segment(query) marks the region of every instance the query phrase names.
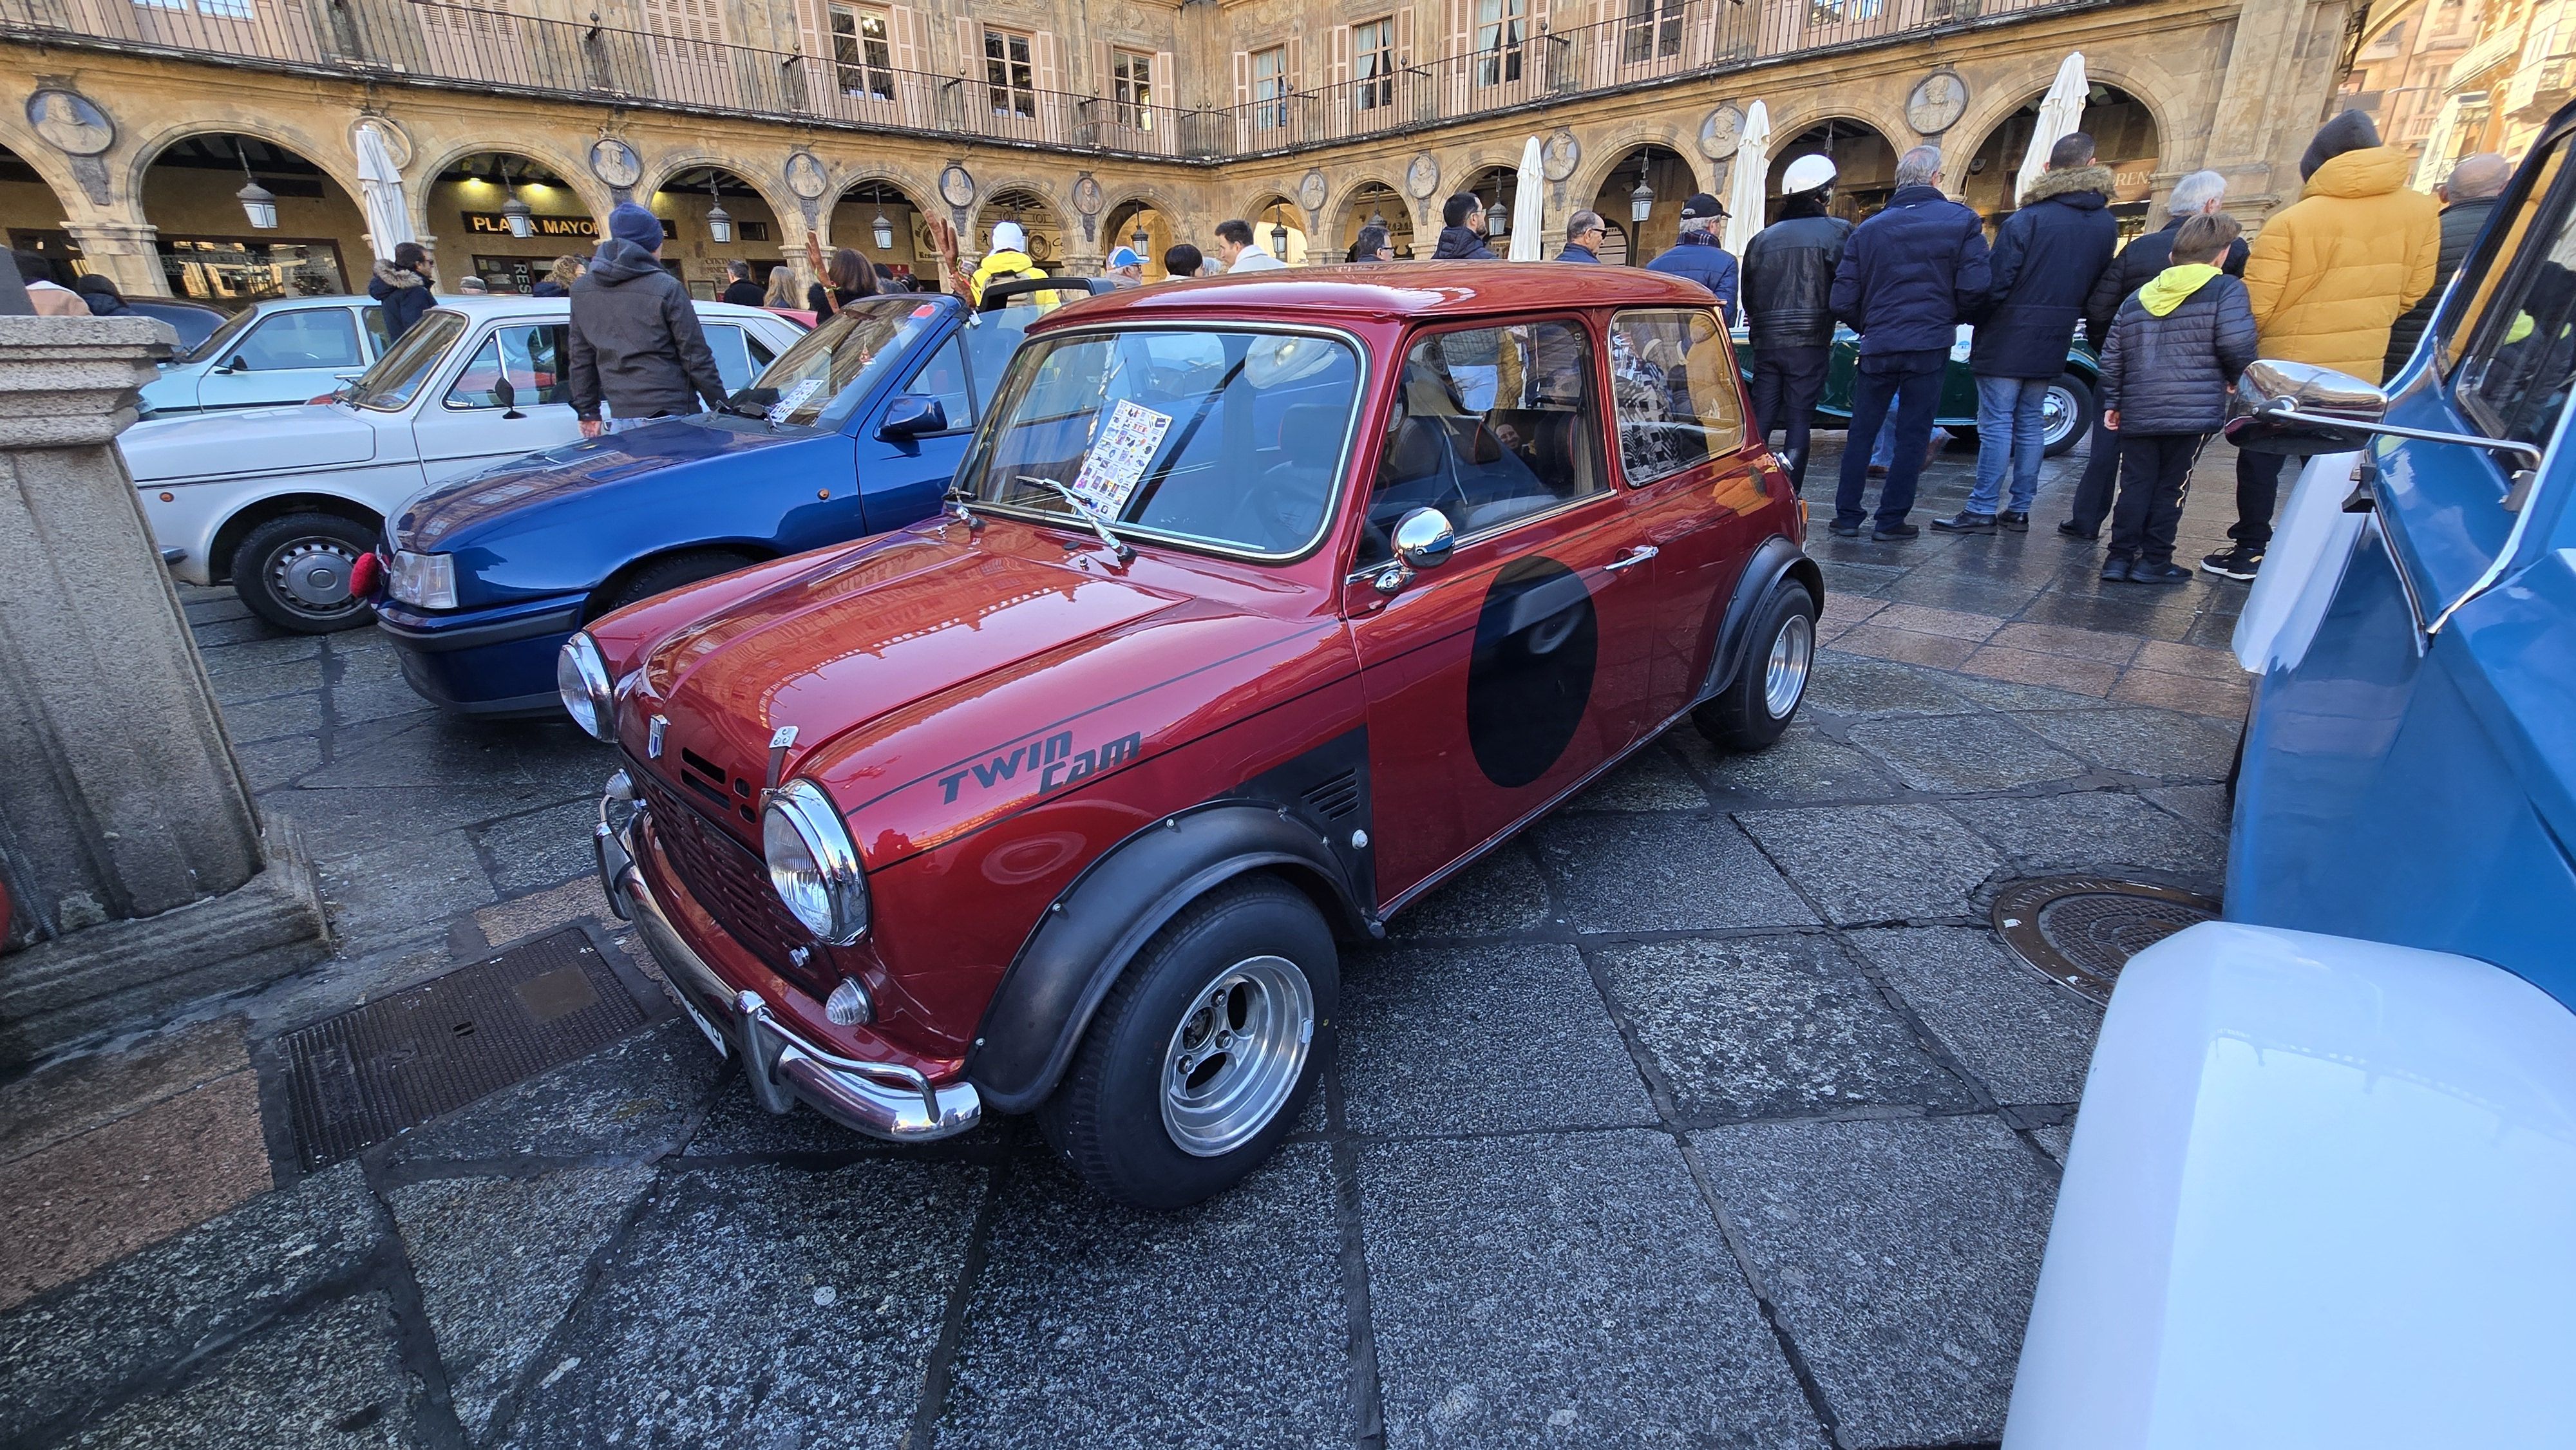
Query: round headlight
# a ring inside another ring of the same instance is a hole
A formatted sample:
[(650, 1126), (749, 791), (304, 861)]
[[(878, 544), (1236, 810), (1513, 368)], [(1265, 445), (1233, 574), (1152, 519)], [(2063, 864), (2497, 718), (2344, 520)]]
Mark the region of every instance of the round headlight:
[(612, 687), (596, 644), (586, 632), (573, 634), (559, 652), (557, 670), (558, 689), (563, 705), (575, 723), (595, 740), (612, 741), (614, 736)]
[(800, 777), (775, 793), (763, 814), (763, 847), (771, 884), (792, 915), (821, 941), (834, 945), (850, 945), (864, 933), (868, 923), (868, 897), (857, 853), (835, 808), (819, 785)]

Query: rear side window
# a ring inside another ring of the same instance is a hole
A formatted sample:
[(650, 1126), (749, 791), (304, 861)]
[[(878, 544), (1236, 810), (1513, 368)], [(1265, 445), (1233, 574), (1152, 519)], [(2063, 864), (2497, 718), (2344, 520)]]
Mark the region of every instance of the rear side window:
[(1442, 509), (1461, 540), (1483, 535), (1605, 489), (1588, 333), (1573, 323), (1551, 321), (1447, 332), (1420, 339), (1405, 356), (1398, 403), (1391, 411), (1357, 564), (1365, 569), (1385, 560), (1394, 526), (1407, 513), (1422, 506)]
[(2461, 407), (2493, 435), (2545, 446), (2576, 379), (2576, 199), (2563, 176), (2569, 144), (2563, 137), (2542, 161), (2529, 187), (2518, 195), (2500, 247), (2446, 344), (2446, 359)]
[(229, 356), (250, 372), (331, 368), (353, 368), (363, 366), (355, 324), (348, 309), (340, 307), (278, 312), (258, 322), (241, 344)]
[(1742, 447), (1744, 432), (1734, 367), (1720, 339), (1722, 328), (1712, 313), (1697, 309), (1642, 309), (1617, 313), (1610, 328), (1610, 364), (1623, 472), (1631, 486), (1640, 486), (1690, 468), (1714, 456), (1730, 455)]
[(519, 407), (568, 401), (568, 391), (561, 377), (567, 329), (565, 324), (504, 326), (487, 338), (442, 401), (453, 410), (503, 407), (496, 384), (506, 376), (512, 387), (511, 405)]

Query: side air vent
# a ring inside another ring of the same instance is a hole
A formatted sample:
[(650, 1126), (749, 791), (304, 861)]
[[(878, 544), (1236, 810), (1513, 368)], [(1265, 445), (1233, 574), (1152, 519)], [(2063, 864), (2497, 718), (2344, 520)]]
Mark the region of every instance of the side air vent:
[(1341, 773), (1305, 791), (1302, 796), (1308, 806), (1326, 821), (1335, 820), (1352, 813), (1359, 804), (1359, 787), (1355, 770)]

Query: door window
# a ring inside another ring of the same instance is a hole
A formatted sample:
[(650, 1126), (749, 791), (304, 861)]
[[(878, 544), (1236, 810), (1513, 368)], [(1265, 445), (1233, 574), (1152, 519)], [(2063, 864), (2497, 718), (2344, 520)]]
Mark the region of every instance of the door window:
[(367, 337), (367, 349), (370, 356), (381, 356), (391, 344), (382, 308), (374, 304), (356, 309)]
[(738, 326), (708, 323), (702, 330), (715, 359), (724, 388), (730, 394), (749, 386), (769, 359), (754, 357), (749, 349), (750, 341), (744, 330)]
[(905, 391), (939, 400), (951, 430), (964, 430), (974, 427), (975, 407), (969, 387), (967, 366), (959, 339), (954, 335), (933, 352), (905, 387)]
[(1743, 443), (1743, 426), (1733, 365), (1720, 341), (1721, 329), (1715, 317), (1703, 309), (1628, 310), (1615, 315), (1609, 334), (1611, 374), (1623, 471), (1630, 486), (1641, 486), (1689, 468), (1709, 458), (1735, 453)]
[(2576, 379), (2576, 207), (2560, 182), (2568, 146), (2563, 139), (2541, 165), (2528, 189), (2521, 191), (2503, 241), (2463, 316), (2447, 356), (2461, 407), (2491, 434), (2545, 447)]
[(497, 330), (486, 339), (443, 399), (445, 407), (458, 410), (502, 407), (495, 385), (506, 376), (513, 390), (511, 405), (521, 407), (567, 401), (568, 393), (560, 374), (567, 330), (564, 324), (507, 326)]
[(1590, 367), (1592, 344), (1583, 329), (1570, 322), (1548, 321), (1441, 333), (1418, 340), (1406, 355), (1399, 396), (1389, 416), (1357, 564), (1363, 569), (1387, 560), (1392, 529), (1406, 513), (1425, 506), (1441, 509), (1462, 541), (1606, 490)]
[(228, 358), (248, 371), (270, 371), (361, 367), (365, 360), (360, 352), (355, 324), (346, 308), (332, 307), (275, 313), (258, 323)]

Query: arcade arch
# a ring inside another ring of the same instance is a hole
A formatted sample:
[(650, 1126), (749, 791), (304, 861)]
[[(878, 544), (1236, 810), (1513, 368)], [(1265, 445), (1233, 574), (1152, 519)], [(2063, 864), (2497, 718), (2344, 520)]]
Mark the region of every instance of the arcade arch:
[[(1701, 185), (1695, 169), (1677, 150), (1656, 143), (1629, 148), (1607, 168), (1593, 197), (1586, 204), (1604, 218), (1606, 234), (1601, 253), (1602, 262), (1642, 265), (1673, 245), (1678, 234), (1681, 207)], [(1635, 213), (1642, 202), (1647, 214), (1641, 222)]]
[[(172, 294), (237, 308), (273, 297), (333, 295), (362, 290), (373, 261), (363, 212), (350, 192), (314, 160), (277, 142), (238, 132), (202, 132), (173, 139), (159, 149), (141, 171), (140, 200), (144, 219), (157, 230), (158, 260)], [(269, 198), (253, 215), (259, 190)]]
[(1824, 155), (1837, 167), (1831, 214), (1857, 223), (1884, 207), (1894, 188), (1894, 173), (1898, 150), (1874, 125), (1850, 118), (1836, 117), (1821, 121), (1775, 150), (1766, 187), (1767, 221), (1777, 215), (1785, 169), (1798, 157)]
[[(426, 234), (438, 238), (437, 260), (440, 286), (451, 287), (464, 276), (478, 276), (492, 292), (527, 293), (543, 279), (558, 256), (587, 254), (596, 248), (598, 219), (578, 190), (556, 168), (521, 154), (477, 151), (452, 158), (430, 178), (421, 201)], [(528, 237), (513, 235), (508, 208), (513, 201), (528, 207)]]
[[(692, 298), (715, 300), (727, 285), (725, 263), (736, 259), (748, 263), (754, 281), (765, 285), (770, 269), (788, 262), (786, 230), (766, 193), (737, 171), (717, 165), (683, 164), (668, 172), (653, 191), (641, 195), (642, 204), (663, 220), (666, 234), (661, 261), (683, 280)], [(731, 233), (724, 241), (716, 238), (720, 229)]]
[[(2153, 225), (2148, 216), (2149, 178), (2162, 169), (2162, 137), (2153, 111), (2143, 100), (2120, 88), (2097, 80), (2091, 85), (2079, 127), (2094, 136), (2098, 161), (2112, 169), (2119, 184), (2111, 208), (2120, 221), (2124, 239)], [(1995, 222), (2019, 207), (2013, 186), (2037, 124), (2041, 91), (1993, 126), (1970, 155), (1961, 189), (1962, 200)]]
[(849, 247), (857, 250), (872, 263), (884, 266), (900, 277), (925, 277), (935, 285), (940, 273), (937, 250), (923, 222), (930, 214), (908, 190), (886, 178), (866, 178), (849, 184), (834, 201), (827, 231), (833, 248)]

